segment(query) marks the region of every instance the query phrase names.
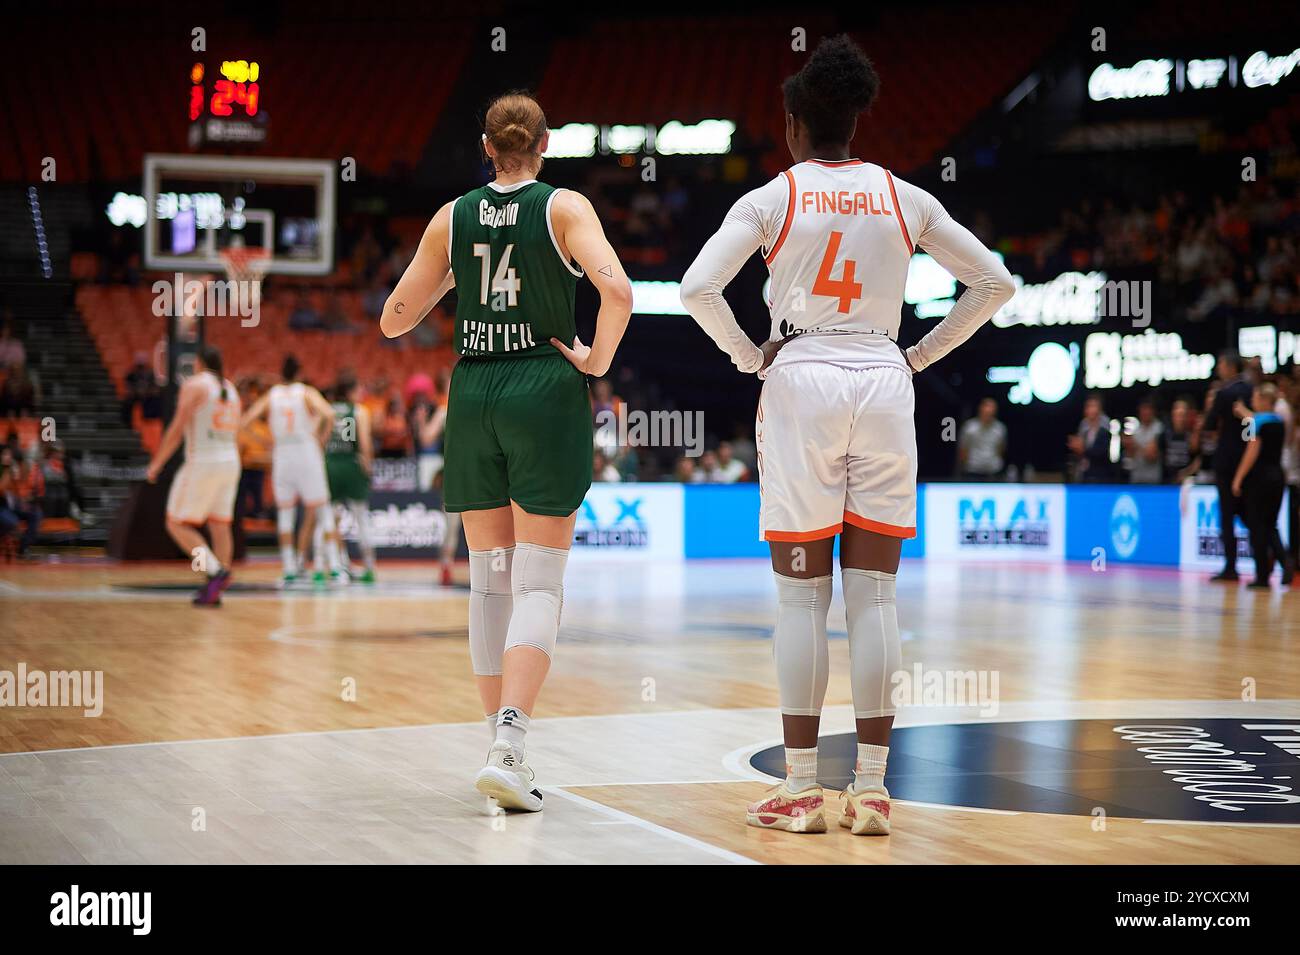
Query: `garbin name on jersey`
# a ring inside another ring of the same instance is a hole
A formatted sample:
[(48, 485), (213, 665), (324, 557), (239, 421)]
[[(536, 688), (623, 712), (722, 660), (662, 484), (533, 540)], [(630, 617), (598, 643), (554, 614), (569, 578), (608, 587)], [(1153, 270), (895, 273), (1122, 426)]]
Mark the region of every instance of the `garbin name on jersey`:
[(496, 228), (504, 226), (512, 226), (517, 223), (519, 207), (517, 203), (511, 202), (499, 208), (494, 207), (487, 199), (481, 199), (479, 207), (480, 225)]
[(470, 320), (463, 323), (463, 354), (486, 353), (494, 354), (526, 349), (535, 347), (531, 324), (518, 322), (503, 322), (495, 323)]
[(801, 193), (800, 206), (800, 213), (808, 213), (850, 215), (876, 215), (893, 216), (893, 212), (882, 193), (809, 191), (805, 191)]

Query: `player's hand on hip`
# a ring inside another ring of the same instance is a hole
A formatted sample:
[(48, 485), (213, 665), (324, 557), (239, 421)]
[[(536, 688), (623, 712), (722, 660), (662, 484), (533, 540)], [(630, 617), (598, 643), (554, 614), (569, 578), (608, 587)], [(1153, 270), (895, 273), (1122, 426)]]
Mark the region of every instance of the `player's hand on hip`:
[(778, 353), (785, 344), (795, 336), (791, 335), (776, 341), (765, 341), (760, 347), (764, 357), (763, 363), (758, 370), (760, 372), (767, 370), (770, 366)]
[(580, 372), (598, 377), (604, 374), (608, 369), (598, 369), (593, 367), (591, 348), (580, 341), (576, 336), (571, 349), (559, 340), (553, 337), (549, 340), (553, 346), (562, 353), (567, 360)]

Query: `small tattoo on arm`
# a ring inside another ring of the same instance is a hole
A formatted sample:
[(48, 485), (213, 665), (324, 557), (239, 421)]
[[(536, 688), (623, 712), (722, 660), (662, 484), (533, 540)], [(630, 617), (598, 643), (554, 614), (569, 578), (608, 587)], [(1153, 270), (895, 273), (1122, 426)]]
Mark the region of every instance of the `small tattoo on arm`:
[(606, 265), (597, 270), (604, 275), (612, 278), (612, 265)]

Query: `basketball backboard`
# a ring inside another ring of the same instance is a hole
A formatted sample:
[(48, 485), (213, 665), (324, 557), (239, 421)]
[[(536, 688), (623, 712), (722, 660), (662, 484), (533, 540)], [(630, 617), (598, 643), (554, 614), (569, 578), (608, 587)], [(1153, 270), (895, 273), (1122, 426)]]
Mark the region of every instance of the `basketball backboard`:
[(221, 271), (223, 250), (233, 244), (266, 249), (269, 273), (322, 276), (333, 270), (337, 164), (327, 160), (148, 154), (144, 163), (143, 191), (148, 212), (145, 231), (144, 265), (150, 270)]

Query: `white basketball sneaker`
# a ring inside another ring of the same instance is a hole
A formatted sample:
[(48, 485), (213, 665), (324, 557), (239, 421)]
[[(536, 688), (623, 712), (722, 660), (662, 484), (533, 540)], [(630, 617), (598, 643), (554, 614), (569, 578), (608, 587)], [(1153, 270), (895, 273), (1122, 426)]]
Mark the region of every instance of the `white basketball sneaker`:
[(851, 830), (853, 835), (886, 836), (890, 834), (891, 828), (890, 818), (891, 800), (888, 791), (883, 787), (865, 789), (858, 791), (851, 784), (842, 794), (840, 825)]
[(475, 781), (477, 791), (496, 800), (500, 807), (538, 813), (543, 808), (542, 795), (533, 785), (534, 773), (525, 761), (523, 753), (506, 741), (495, 741), (490, 750), (486, 765), (479, 772)]

